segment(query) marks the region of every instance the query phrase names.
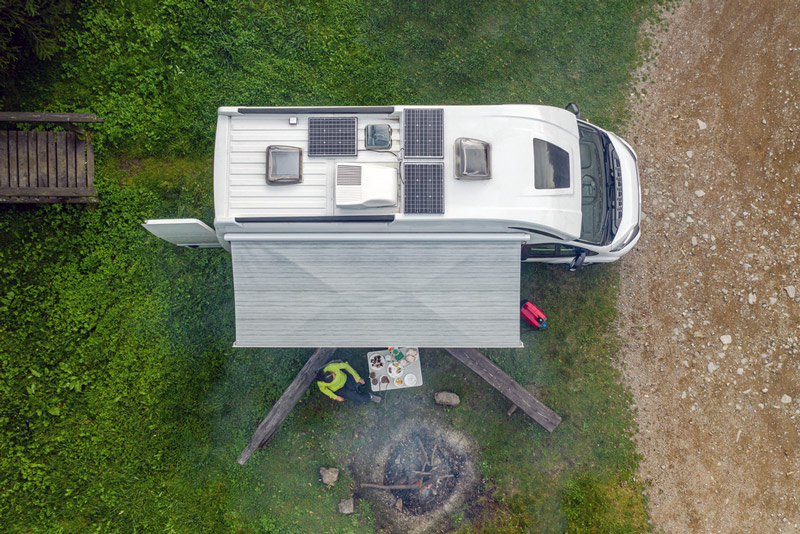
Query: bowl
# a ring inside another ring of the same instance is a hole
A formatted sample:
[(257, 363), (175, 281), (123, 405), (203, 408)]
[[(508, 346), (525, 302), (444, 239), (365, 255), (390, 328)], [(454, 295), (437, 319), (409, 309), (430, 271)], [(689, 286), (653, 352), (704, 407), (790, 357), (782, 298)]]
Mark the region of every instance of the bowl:
[(385, 368), (386, 361), (383, 355), (377, 354), (369, 357), (369, 366), (371, 370), (379, 370)]
[(417, 383), (417, 377), (413, 374), (407, 374), (405, 377), (405, 384), (408, 386), (415, 386)]

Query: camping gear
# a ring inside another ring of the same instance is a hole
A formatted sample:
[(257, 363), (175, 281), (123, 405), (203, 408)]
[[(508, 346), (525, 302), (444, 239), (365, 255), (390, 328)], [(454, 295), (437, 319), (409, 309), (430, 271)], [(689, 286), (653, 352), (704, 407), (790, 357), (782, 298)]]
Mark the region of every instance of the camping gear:
[(523, 302), (521, 309), (521, 318), (536, 329), (542, 329), (546, 328), (546, 315), (537, 307), (528, 300)]

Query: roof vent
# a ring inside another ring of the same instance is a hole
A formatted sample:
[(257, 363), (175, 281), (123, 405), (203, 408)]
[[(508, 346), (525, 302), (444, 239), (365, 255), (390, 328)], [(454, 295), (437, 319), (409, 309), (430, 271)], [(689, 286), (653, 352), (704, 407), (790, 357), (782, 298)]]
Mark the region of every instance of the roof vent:
[(490, 144), (486, 142), (474, 139), (466, 138), (458, 138), (455, 143), (455, 158), (456, 178), (461, 179), (484, 180), (491, 178), (490, 167)]
[(396, 205), (398, 193), (397, 184), (397, 172), (395, 168), (372, 165), (350, 164), (341, 164), (336, 166), (336, 184), (335, 188), (336, 202), (337, 207), (361, 208), (372, 207), (388, 207)]
[(391, 135), (392, 131), (390, 126), (387, 124), (370, 124), (365, 127), (365, 148), (371, 150), (385, 150), (391, 148)]
[(268, 184), (273, 185), (295, 184), (302, 183), (302, 150), (297, 147), (272, 145), (267, 147), (266, 153), (267, 161), (267, 175), (266, 179)]

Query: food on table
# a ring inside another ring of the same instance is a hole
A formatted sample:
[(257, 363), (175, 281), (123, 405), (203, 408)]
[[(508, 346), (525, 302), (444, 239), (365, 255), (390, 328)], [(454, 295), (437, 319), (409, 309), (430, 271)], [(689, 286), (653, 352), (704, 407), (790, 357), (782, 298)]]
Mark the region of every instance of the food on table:
[(406, 353), (406, 357), (412, 356), (415, 360), (418, 353), (418, 350), (414, 348), (409, 348)]
[(376, 373), (374, 371), (369, 373), (371, 374), (369, 375), (371, 378), (375, 378), (376, 377)]
[(383, 376), (382, 378), (381, 376), (381, 383), (388, 384), (390, 381), (388, 377), (387, 376)]
[(393, 362), (388, 365), (386, 370), (389, 375), (395, 377), (401, 376), (404, 371), (403, 366), (398, 362)]
[(378, 379), (373, 377), (371, 381), (372, 385), (377, 385), (378, 383)]
[(374, 369), (381, 369), (384, 365), (384, 359), (382, 355), (378, 354), (373, 356), (372, 356), (370, 360), (370, 366)]
[(403, 384), (403, 379), (400, 377), (399, 377), (395, 379), (395, 385), (399, 386)]
[(406, 355), (405, 360), (408, 364), (414, 363), (416, 360), (416, 355), (413, 355), (409, 353), (409, 354)]

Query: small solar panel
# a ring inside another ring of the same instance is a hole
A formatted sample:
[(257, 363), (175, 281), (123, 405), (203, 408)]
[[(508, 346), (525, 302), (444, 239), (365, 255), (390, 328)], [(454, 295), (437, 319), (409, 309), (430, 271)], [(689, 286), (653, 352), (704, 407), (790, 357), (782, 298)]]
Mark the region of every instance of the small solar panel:
[(431, 109), (412, 108), (404, 110), (403, 115), (404, 119), (403, 128), (404, 154), (406, 158), (443, 158), (443, 109), (439, 108)]
[(408, 214), (440, 214), (444, 213), (443, 163), (404, 163), (404, 212)]
[(309, 145), (308, 156), (357, 156), (357, 117), (310, 117), (308, 129), (309, 139)]

